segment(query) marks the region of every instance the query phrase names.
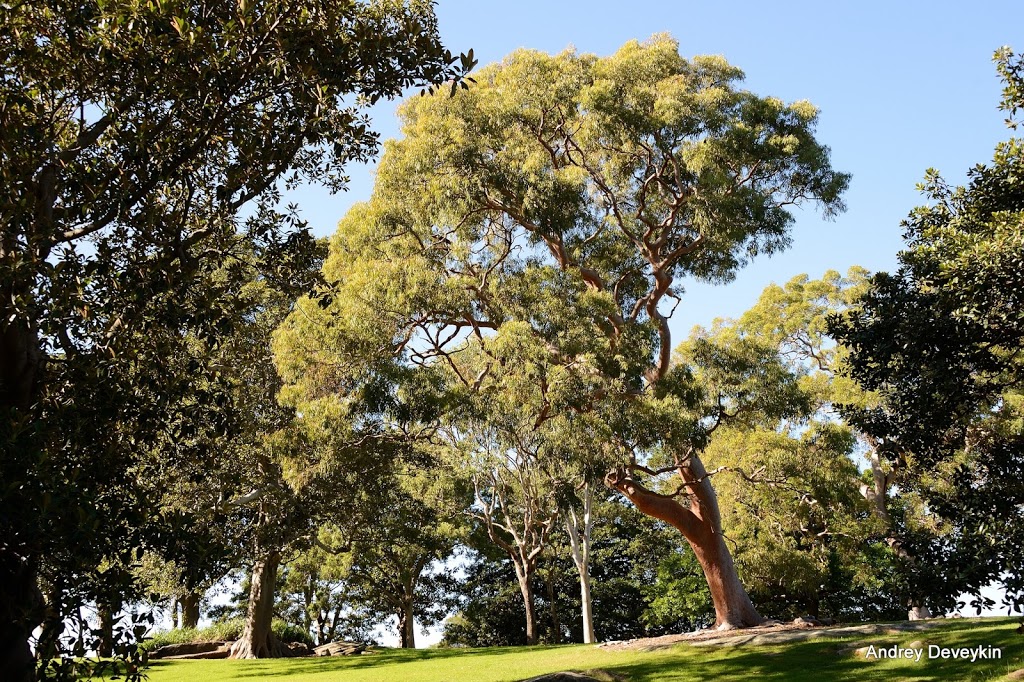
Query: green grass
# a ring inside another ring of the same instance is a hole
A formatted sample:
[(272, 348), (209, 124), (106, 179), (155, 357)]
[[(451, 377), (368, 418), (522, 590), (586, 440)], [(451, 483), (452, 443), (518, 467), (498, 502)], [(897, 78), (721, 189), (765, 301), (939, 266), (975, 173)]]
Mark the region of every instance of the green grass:
[[(651, 652), (613, 651), (582, 645), (476, 649), (389, 650), (369, 656), (241, 661), (156, 661), (149, 670), (151, 682), (217, 682), (231, 680), (279, 679), (293, 682), (425, 682), (446, 681), (509, 682), (552, 671), (602, 669), (633, 682), (681, 682), (695, 680), (778, 680), (838, 682), (844, 680), (997, 680), (1024, 666), (1024, 636), (1015, 633), (1019, 621), (1012, 619), (953, 620), (926, 631), (813, 640), (768, 646), (696, 647), (684, 644)], [(996, 646), (1002, 649), (1001, 661), (927, 660), (927, 651), (922, 661), (865, 660), (851, 653), (858, 646), (905, 646), (915, 640), (944, 647)]]

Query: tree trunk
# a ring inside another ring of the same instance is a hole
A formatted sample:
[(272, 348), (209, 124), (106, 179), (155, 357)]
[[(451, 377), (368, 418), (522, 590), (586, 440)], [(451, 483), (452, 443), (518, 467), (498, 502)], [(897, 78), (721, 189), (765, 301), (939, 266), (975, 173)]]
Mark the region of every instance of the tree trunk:
[(923, 604), (912, 604), (908, 612), (908, 620), (913, 621), (933, 618), (933, 616), (929, 608)]
[(528, 572), (526, 568), (519, 565), (519, 563), (514, 562), (516, 573), (524, 603), (526, 620), (526, 641), (527, 645), (537, 645), (536, 618), (534, 600), (532, 588), (530, 581), (532, 572)]
[(194, 629), (198, 627), (200, 615), (200, 607), (201, 595), (196, 592), (187, 592), (180, 600), (182, 609), (181, 628), (187, 628)]
[(232, 645), (230, 657), (236, 659), (270, 658), (281, 657), (284, 649), (273, 633), (272, 626), (275, 586), (280, 557), (279, 552), (273, 551), (255, 562), (250, 582), (250, 592), (245, 626), (241, 638)]
[(722, 630), (755, 626), (765, 622), (753, 605), (740, 581), (723, 535), (717, 498), (704, 466), (696, 454), (691, 454), (678, 469), (690, 492), (689, 505), (684, 506), (674, 498), (651, 492), (619, 469), (606, 475), (606, 484), (623, 493), (643, 513), (666, 522), (680, 530), (693, 550), (702, 568), (710, 590), (716, 614), (715, 627)]
[(34, 679), (35, 661), (28, 642), (34, 628), (42, 622), (45, 608), (43, 597), (36, 584), (34, 567), (13, 552), (0, 550), (0, 670), (8, 682), (29, 682)]
[[(883, 522), (887, 535), (887, 541), (900, 557), (906, 560), (911, 567), (917, 563), (893, 532), (893, 525), (891, 517), (888, 511), (888, 491), (893, 482), (891, 474), (885, 472), (875, 443), (871, 442), (872, 448), (868, 456), (872, 477), (872, 486), (863, 483), (860, 488), (861, 495), (870, 503), (873, 514)], [(918, 599), (912, 598), (908, 606), (908, 620), (912, 621), (933, 618), (933, 613)]]
[(114, 642), (113, 634), (115, 609), (113, 605), (109, 603), (99, 603), (97, 607), (99, 619), (99, 640), (97, 650), (98, 657), (107, 658), (113, 656)]
[(571, 506), (565, 515), (567, 529), (570, 539), (571, 554), (579, 575), (583, 632), (583, 641), (588, 644), (596, 642), (594, 622), (592, 609), (591, 580), (589, 570), (591, 541), (593, 524), (592, 506), (593, 492), (591, 486), (588, 482), (584, 485), (583, 510), (582, 520), (577, 515), (575, 510)]
[(547, 593), (549, 606), (549, 614), (551, 623), (552, 635), (551, 644), (561, 644), (561, 625), (557, 610), (555, 583), (554, 577), (552, 571), (547, 571), (545, 577), (545, 585)]
[[(15, 435), (17, 421), (32, 425), (34, 416), (32, 406), (38, 398), (40, 378), (45, 362), (35, 326), (19, 323), (20, 316), (8, 304), (22, 297), (28, 298), (29, 284), (20, 286), (6, 276), (0, 291), (0, 423), (0, 436), (4, 440), (0, 454), (4, 484), (29, 479), (25, 468), (35, 461), (35, 448), (28, 443), (33, 437)], [(28, 681), (34, 678), (35, 661), (29, 643), (32, 632), (43, 620), (46, 604), (36, 582), (36, 568), (33, 549), (18, 545), (18, 532), (39, 532), (36, 516), (22, 517), (34, 514), (34, 506), (19, 509), (19, 503), (14, 502), (12, 508), (6, 507), (20, 497), (12, 489), (10, 497), (5, 499), (0, 514), (12, 512), (15, 525), (13, 537), (4, 537), (0, 551), (0, 668), (5, 680), (12, 682)], [(8, 249), (13, 241), (5, 236), (0, 251), (0, 258), (5, 266), (10, 264)], [(37, 427), (25, 430), (31, 434)]]
[(399, 624), (401, 648), (415, 649), (415, 623), (413, 611), (413, 600), (406, 595), (402, 600), (402, 607), (399, 616)]
[(179, 616), (178, 611), (179, 603), (178, 599), (174, 598), (171, 603), (171, 609), (172, 629), (178, 629), (179, 625)]
[(596, 642), (592, 604), (590, 577), (589, 572), (580, 575), (580, 580), (584, 643), (592, 644)]

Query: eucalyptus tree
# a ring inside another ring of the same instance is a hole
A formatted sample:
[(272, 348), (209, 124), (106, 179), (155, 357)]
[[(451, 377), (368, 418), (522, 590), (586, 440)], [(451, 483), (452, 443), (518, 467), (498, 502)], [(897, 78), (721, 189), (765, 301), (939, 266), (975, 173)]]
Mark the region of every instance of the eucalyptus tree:
[[(608, 424), (619, 436), (620, 467), (606, 479), (642, 510), (678, 527), (693, 546), (711, 587), (720, 627), (746, 626), (760, 621), (736, 576), (722, 533), (714, 492), (699, 456), (703, 430), (719, 413), (717, 405), (695, 399), (688, 373), (672, 370), (669, 320), (683, 277), (726, 283), (752, 258), (787, 246), (792, 206), (817, 203), (828, 216), (840, 210), (848, 177), (830, 168), (827, 149), (813, 137), (817, 111), (808, 101), (789, 104), (740, 89), (741, 71), (718, 57), (681, 58), (675, 40), (659, 35), (645, 43), (631, 42), (606, 59), (567, 51), (554, 56), (523, 50), (486, 69), (452, 97), (426, 96), (412, 99), (402, 109), (404, 139), (387, 144), (370, 202), (353, 208), (339, 225), (325, 269), (331, 295), (301, 302), (291, 321), (305, 348), (296, 367), (330, 380), (336, 393), (352, 397), (442, 366), (450, 370), (448, 385), (455, 394), (486, 392), (503, 355), (516, 349), (548, 355), (544, 372), (534, 374), (535, 424), (583, 415)], [(650, 491), (641, 481), (644, 460), (656, 449), (664, 450), (681, 477), (680, 500)], [(493, 360), (459, 366), (458, 353), (469, 347)]]
[(474, 487), (475, 501), (472, 514), (479, 519), (491, 541), (509, 556), (513, 565), (524, 605), (526, 628), (526, 644), (537, 644), (537, 618), (533, 588), (533, 579), (542, 554), (548, 546), (550, 536), (557, 523), (559, 511), (555, 488), (544, 472), (539, 450), (542, 445), (530, 435), (519, 432), (507, 439), (494, 427), (484, 427), (476, 430), (470, 437), (470, 461), (465, 465), (470, 469)]
[(464, 480), (439, 475), (431, 466), (415, 468), (398, 466), (385, 491), (371, 502), (374, 511), (363, 526), (351, 531), (352, 542), (346, 553), (345, 576), (348, 597), (352, 604), (362, 606), (375, 613), (396, 618), (401, 648), (415, 648), (416, 621), (425, 627), (439, 623), (447, 613), (452, 576), (444, 564), (453, 554), (456, 544), (465, 534), (464, 510), (469, 504), (469, 489)]

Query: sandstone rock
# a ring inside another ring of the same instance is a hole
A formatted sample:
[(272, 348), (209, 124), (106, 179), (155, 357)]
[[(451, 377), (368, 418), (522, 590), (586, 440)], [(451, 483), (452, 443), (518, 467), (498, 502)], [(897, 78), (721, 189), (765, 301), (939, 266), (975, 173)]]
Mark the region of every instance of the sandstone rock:
[(315, 647), (312, 652), (312, 655), (321, 656), (336, 656), (359, 655), (364, 653), (368, 653), (366, 644), (355, 642), (338, 641)]
[(230, 657), (231, 649), (231, 643), (223, 645), (217, 649), (210, 651), (191, 654), (171, 656), (166, 656), (164, 660), (202, 660), (225, 659)]
[(226, 646), (230, 646), (231, 642), (217, 641), (213, 642), (197, 642), (165, 645), (149, 653), (149, 659), (158, 659), (171, 657), (192, 656), (199, 654), (215, 652)]
[(284, 645), (284, 653), (286, 657), (305, 657), (313, 655), (313, 651), (307, 644), (300, 642), (292, 642)]
[(616, 674), (601, 670), (591, 670), (582, 672), (566, 671), (546, 674), (529, 678), (521, 682), (621, 682), (626, 679)]

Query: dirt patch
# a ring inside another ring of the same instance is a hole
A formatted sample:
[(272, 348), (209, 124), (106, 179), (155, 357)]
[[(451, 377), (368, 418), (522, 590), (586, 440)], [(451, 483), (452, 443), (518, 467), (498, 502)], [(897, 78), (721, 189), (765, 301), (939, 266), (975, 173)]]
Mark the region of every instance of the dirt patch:
[(869, 624), (849, 626), (813, 626), (805, 624), (781, 623), (737, 630), (705, 630), (675, 635), (602, 643), (598, 647), (614, 650), (652, 651), (686, 643), (696, 646), (756, 646), (777, 644), (823, 637), (833, 637), (856, 636), (868, 634), (898, 634), (925, 630), (943, 623), (943, 619), (884, 624)]

